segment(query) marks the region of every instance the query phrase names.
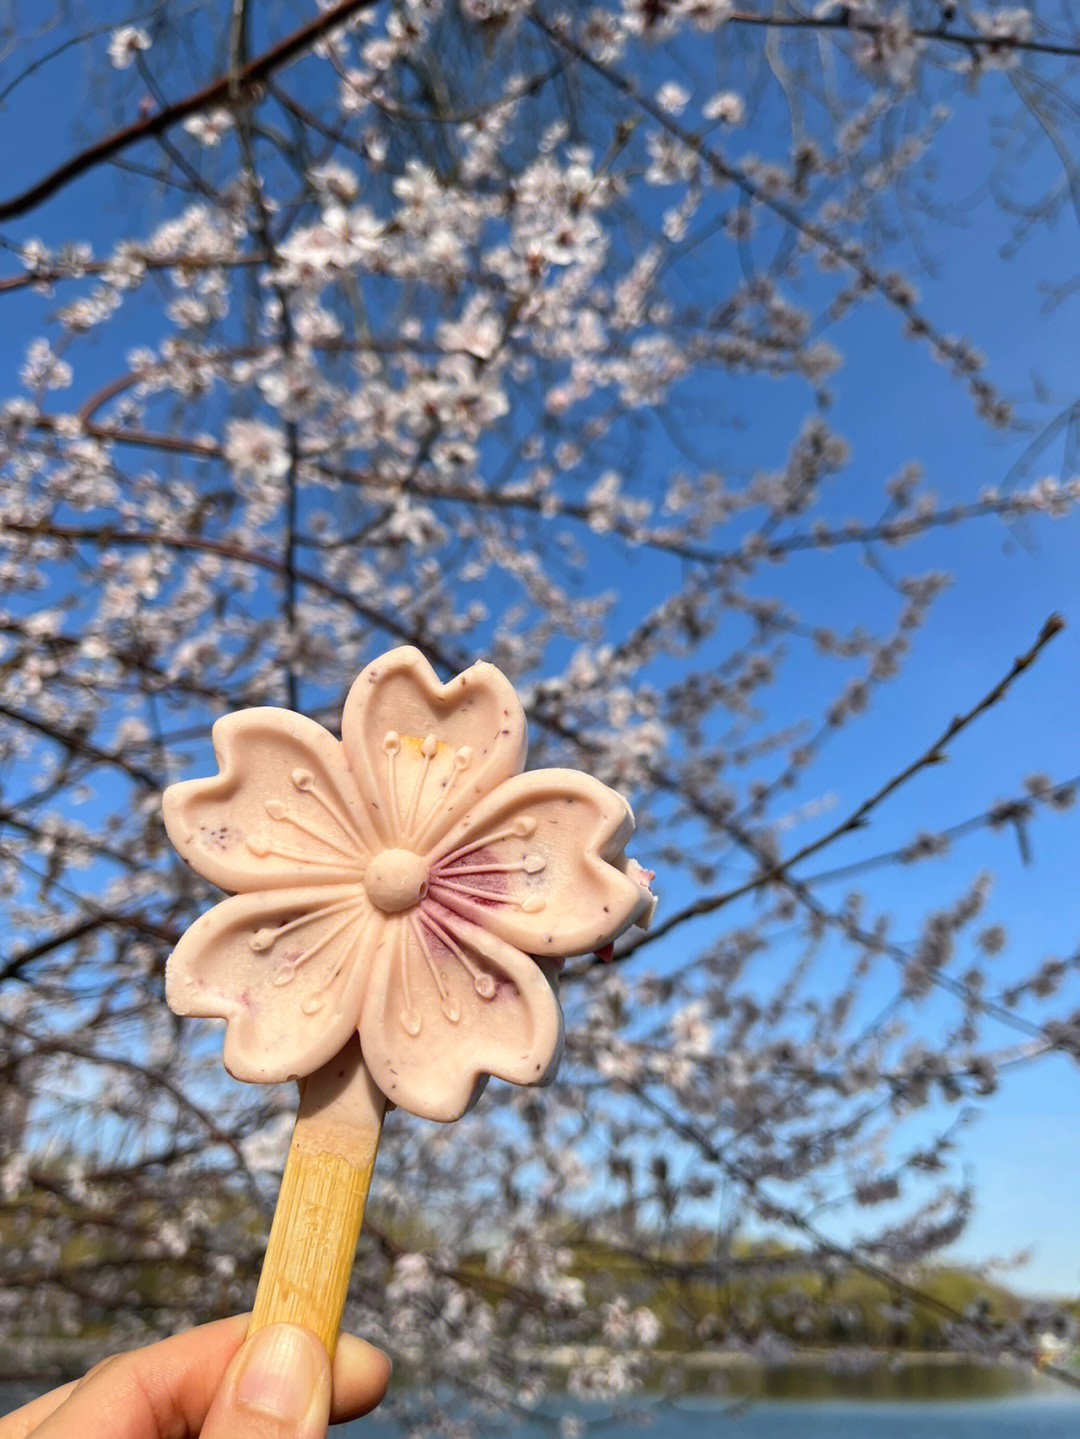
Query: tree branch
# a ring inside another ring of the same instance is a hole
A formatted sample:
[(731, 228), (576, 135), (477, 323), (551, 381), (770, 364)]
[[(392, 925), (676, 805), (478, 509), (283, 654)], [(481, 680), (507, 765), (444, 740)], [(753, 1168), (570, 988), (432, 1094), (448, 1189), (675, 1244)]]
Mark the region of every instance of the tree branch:
[(28, 213), (77, 178), (142, 140), (160, 135), (187, 117), (217, 105), (227, 105), (237, 94), (246, 93), (269, 76), (300, 56), (327, 32), (375, 4), (375, 0), (343, 0), (250, 61), (238, 74), (226, 73), (201, 89), (161, 109), (144, 119), (119, 129), (75, 155), (19, 195), (0, 203), (0, 222)]
[(1002, 699), (1014, 681), (1034, 663), (1043, 649), (1066, 625), (1061, 616), (1054, 613), (1046, 620), (1034, 644), (1015, 660), (1007, 674), (971, 709), (953, 718), (939, 737), (919, 756), (895, 774), (839, 823), (786, 858), (765, 865), (747, 880), (716, 895), (705, 896), (672, 915), (649, 931), (634, 938), (620, 953), (620, 958), (626, 957), (644, 943), (651, 943), (690, 919), (712, 913), (734, 900), (774, 882), (792, 883), (789, 872), (792, 867), (827, 847), (843, 836), (864, 827), (871, 811), (922, 769), (946, 760), (945, 746), (978, 717)]

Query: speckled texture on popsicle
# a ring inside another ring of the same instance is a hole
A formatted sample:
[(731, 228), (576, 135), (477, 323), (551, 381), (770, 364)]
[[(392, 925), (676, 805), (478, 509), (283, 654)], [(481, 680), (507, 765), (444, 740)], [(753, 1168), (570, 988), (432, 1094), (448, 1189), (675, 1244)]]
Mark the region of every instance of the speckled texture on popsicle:
[(558, 769), (521, 773), (527, 746), (525, 716), (512, 686), (494, 666), (479, 662), (443, 686), (420, 651), (405, 646), (369, 664), (353, 684), (344, 707), (341, 742), (313, 720), (284, 709), (260, 708), (225, 716), (212, 730), (220, 774), (171, 786), (164, 795), (165, 824), (178, 853), (200, 874), (233, 894), (197, 921), (178, 943), (165, 971), (167, 999), (177, 1013), (225, 1018), (225, 1066), (240, 1079), (266, 1082), (310, 1075), (359, 1033), (365, 1064), (388, 1100), (436, 1121), (456, 1119), (471, 1105), (489, 1074), (521, 1084), (544, 1083), (553, 1076), (562, 1047), (562, 1015), (544, 962), (601, 948), (633, 922), (646, 923), (654, 905), (646, 873), (623, 854), (634, 820), (624, 799), (588, 775)]

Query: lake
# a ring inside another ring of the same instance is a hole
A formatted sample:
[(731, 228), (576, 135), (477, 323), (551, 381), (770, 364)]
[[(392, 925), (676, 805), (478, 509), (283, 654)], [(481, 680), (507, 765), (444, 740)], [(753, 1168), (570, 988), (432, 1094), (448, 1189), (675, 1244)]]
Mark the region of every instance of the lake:
[[(1015, 1399), (932, 1403), (834, 1402), (750, 1402), (736, 1409), (722, 1404), (667, 1404), (651, 1409), (652, 1423), (644, 1426), (618, 1421), (585, 1430), (585, 1436), (639, 1436), (643, 1439), (715, 1439), (722, 1434), (735, 1439), (1039, 1439), (1076, 1439), (1080, 1432), (1080, 1399), (1072, 1395), (1042, 1395)], [(330, 1432), (344, 1439), (403, 1439), (404, 1430), (373, 1417)], [(479, 1429), (480, 1438), (517, 1435), (519, 1439), (556, 1439), (558, 1431), (549, 1423), (530, 1422), (511, 1428)], [(589, 1417), (604, 1418), (598, 1410)]]
[[(1080, 1432), (1080, 1394), (1056, 1388), (1011, 1398), (925, 1402), (829, 1400), (819, 1401), (686, 1401), (657, 1403), (645, 1407), (651, 1421), (643, 1425), (612, 1417), (601, 1409), (570, 1405), (545, 1409), (545, 1418), (513, 1426), (479, 1426), (480, 1439), (514, 1435), (519, 1439), (557, 1439), (559, 1429), (550, 1421), (567, 1412), (600, 1422), (585, 1435), (639, 1436), (643, 1439), (716, 1439), (721, 1432), (735, 1439), (914, 1439), (1027, 1439), (1076, 1439)], [(330, 1431), (334, 1439), (404, 1439), (404, 1429), (376, 1415)], [(29, 1386), (0, 1385), (0, 1415), (39, 1391)]]

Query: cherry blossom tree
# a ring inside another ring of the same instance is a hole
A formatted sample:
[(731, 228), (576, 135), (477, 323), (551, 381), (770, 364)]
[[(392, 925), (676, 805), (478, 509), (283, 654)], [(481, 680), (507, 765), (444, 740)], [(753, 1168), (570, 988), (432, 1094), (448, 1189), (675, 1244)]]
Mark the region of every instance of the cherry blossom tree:
[[(228, 1080), (217, 1027), (172, 1017), (162, 1000), (165, 957), (215, 895), (167, 846), (160, 797), (168, 782), (212, 772), (211, 722), (247, 705), (286, 705), (334, 727), (348, 683), (376, 653), (416, 644), (446, 678), (482, 655), (511, 677), (530, 716), (531, 762), (584, 768), (631, 799), (637, 858), (660, 874), (654, 927), (564, 968), (567, 1051), (557, 1083), (540, 1093), (495, 1087), (455, 1126), (390, 1120), (356, 1271), (349, 1321), (389, 1348), (416, 1380), (400, 1400), (422, 1414), (448, 1387), (504, 1413), (533, 1404), (553, 1382), (552, 1346), (601, 1339), (570, 1371), (579, 1393), (619, 1397), (642, 1380), (661, 1320), (624, 1273), (711, 1288), (716, 1305), (683, 1343), (781, 1344), (781, 1312), (734, 1313), (721, 1302), (729, 1279), (754, 1261), (741, 1242), (779, 1235), (824, 1275), (851, 1264), (883, 1279), (904, 1312), (924, 1302), (911, 1268), (958, 1238), (978, 1198), (964, 1178), (959, 1129), (1009, 1069), (1080, 1050), (1074, 937), (1035, 954), (995, 910), (982, 854), (1037, 884), (1046, 847), (1076, 845), (1073, 772), (1034, 723), (1008, 762), (972, 748), (987, 718), (1015, 705), (1063, 626), (1049, 611), (978, 687), (937, 681), (902, 725), (877, 718), (893, 689), (918, 682), (919, 652), (966, 545), (990, 527), (1036, 546), (1075, 526), (1074, 398), (1003, 388), (978, 348), (981, 312), (919, 298), (944, 233), (961, 252), (969, 238), (937, 157), (957, 126), (971, 142), (969, 186), (1000, 218), (1000, 286), (1078, 216), (1074, 94), (1080, 25), (1067, 3), (978, 10), (941, 2), (736, 8), (729, 0), (344, 0), (95, 6), (94, 24), (57, 0), (3, 50), (0, 88), (9, 116), (42, 73), (77, 56), (92, 109), (56, 91), (71, 137), (67, 158), (0, 197), (8, 365), (0, 411), (0, 767), (5, 944), (0, 959), (0, 1304), (26, 1334), (95, 1331), (107, 1348), (249, 1304), (295, 1100), (290, 1091)], [(908, 453), (857, 458), (835, 417), (847, 397), (884, 416), (891, 400), (843, 362), (861, 344), (912, 362), (985, 448), (962, 474), (933, 469), (914, 413)], [(1032, 1356), (1032, 1335), (953, 1314), (957, 1344)], [(980, 801), (966, 808), (938, 775), (955, 750)], [(926, 824), (900, 830), (891, 805), (914, 788), (929, 799)], [(1050, 316), (1075, 303), (1075, 276), (1041, 274)], [(898, 887), (926, 897), (919, 923), (890, 918)], [(609, 1256), (586, 1285), (584, 1257)]]

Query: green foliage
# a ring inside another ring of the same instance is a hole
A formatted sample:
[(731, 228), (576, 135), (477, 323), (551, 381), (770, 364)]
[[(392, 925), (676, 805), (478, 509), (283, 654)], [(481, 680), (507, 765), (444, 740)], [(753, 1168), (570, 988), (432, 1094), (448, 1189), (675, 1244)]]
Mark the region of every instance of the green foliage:
[[(910, 1274), (904, 1289), (841, 1264), (822, 1263), (821, 1257), (773, 1243), (736, 1243), (722, 1259), (708, 1256), (709, 1238), (690, 1234), (653, 1249), (649, 1258), (616, 1246), (576, 1245), (572, 1272), (584, 1282), (588, 1309), (598, 1314), (619, 1293), (655, 1313), (663, 1331), (657, 1347), (685, 1355), (707, 1347), (746, 1344), (768, 1333), (796, 1346), (937, 1352), (951, 1347), (959, 1316), (993, 1330), (1021, 1322), (1026, 1303), (1004, 1286), (964, 1268), (945, 1265), (922, 1266)], [(916, 1290), (926, 1297), (922, 1304), (910, 1297)]]
[[(569, 1255), (568, 1277), (580, 1281), (583, 1300), (572, 1331), (575, 1343), (602, 1343), (606, 1308), (620, 1298), (652, 1312), (660, 1327), (655, 1349), (681, 1355), (744, 1345), (769, 1334), (796, 1347), (937, 1352), (950, 1347), (951, 1311), (991, 1330), (1021, 1322), (1026, 1304), (1006, 1288), (963, 1268), (927, 1265), (909, 1276), (911, 1289), (922, 1291), (930, 1303), (919, 1304), (887, 1282), (776, 1243), (736, 1243), (718, 1260), (710, 1236), (692, 1231), (635, 1250), (583, 1239), (566, 1228), (556, 1238)], [(93, 1201), (82, 1205), (39, 1181), (30, 1201), (0, 1209), (0, 1248), (20, 1266), (28, 1290), (34, 1285), (35, 1256), (58, 1244), (78, 1305), (55, 1332), (91, 1337), (106, 1327), (119, 1302), (145, 1313), (175, 1309), (178, 1295), (190, 1289), (192, 1317), (205, 1318), (245, 1307), (256, 1271), (266, 1222), (245, 1196), (219, 1187), (200, 1195), (190, 1185), (184, 1203), (200, 1207), (203, 1228), (241, 1235), (232, 1283), (218, 1289), (205, 1284), (208, 1247), (198, 1243), (170, 1251), (168, 1218), (109, 1195), (109, 1186), (98, 1186)], [(422, 1217), (385, 1214), (374, 1204), (367, 1225), (368, 1242), (377, 1242), (388, 1256), (432, 1251), (435, 1228)], [(452, 1278), (478, 1301), (498, 1306), (509, 1283), (484, 1251), (462, 1255)], [(157, 1247), (132, 1253), (130, 1234), (156, 1232), (162, 1237)]]

